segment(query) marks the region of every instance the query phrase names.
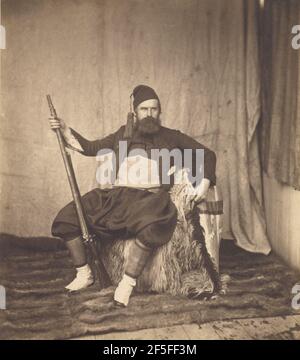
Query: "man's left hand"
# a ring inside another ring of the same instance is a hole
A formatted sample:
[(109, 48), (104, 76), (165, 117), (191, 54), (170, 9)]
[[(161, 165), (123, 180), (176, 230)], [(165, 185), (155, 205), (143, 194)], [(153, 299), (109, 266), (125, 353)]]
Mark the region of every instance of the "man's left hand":
[(195, 203), (196, 205), (202, 201), (205, 197), (207, 193), (210, 186), (210, 180), (203, 178), (201, 182), (195, 189), (195, 195), (192, 196), (191, 201)]

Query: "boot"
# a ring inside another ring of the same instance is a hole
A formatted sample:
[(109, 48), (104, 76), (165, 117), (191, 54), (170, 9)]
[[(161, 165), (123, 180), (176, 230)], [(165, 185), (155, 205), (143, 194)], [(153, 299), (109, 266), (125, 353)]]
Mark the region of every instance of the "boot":
[(128, 305), (131, 294), (133, 290), (136, 285), (136, 279), (139, 277), (147, 263), (152, 253), (152, 249), (144, 245), (137, 239), (130, 245), (128, 256), (125, 265), (125, 272), (122, 279), (119, 283), (115, 291), (114, 296), (114, 303), (116, 306), (125, 307)]
[(94, 278), (90, 267), (87, 263), (87, 258), (84, 244), (81, 237), (76, 238), (66, 242), (66, 245), (69, 251), (74, 265), (75, 265), (77, 272), (75, 279), (69, 284), (65, 288), (70, 291), (77, 291), (86, 288), (94, 283)]

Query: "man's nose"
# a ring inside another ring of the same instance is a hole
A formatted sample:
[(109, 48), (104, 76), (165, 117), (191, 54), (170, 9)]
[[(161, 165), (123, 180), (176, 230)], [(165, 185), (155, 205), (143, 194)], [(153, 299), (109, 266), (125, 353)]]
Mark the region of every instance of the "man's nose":
[(147, 114), (148, 116), (152, 116), (152, 110), (153, 109), (149, 108)]

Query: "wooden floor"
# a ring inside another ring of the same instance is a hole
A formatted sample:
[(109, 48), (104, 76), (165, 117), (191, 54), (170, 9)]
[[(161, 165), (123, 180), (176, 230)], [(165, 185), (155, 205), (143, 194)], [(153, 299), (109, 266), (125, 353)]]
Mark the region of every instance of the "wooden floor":
[(88, 336), (77, 338), (75, 340), (153, 340), (233, 340), (248, 340), (255, 339), (259, 340), (268, 339), (300, 340), (300, 315), (290, 315), (292, 316), (265, 318), (259, 318), (245, 319), (226, 321), (218, 321), (202, 324), (201, 326), (194, 324), (183, 325), (161, 328), (149, 329), (131, 332), (117, 332), (101, 335)]

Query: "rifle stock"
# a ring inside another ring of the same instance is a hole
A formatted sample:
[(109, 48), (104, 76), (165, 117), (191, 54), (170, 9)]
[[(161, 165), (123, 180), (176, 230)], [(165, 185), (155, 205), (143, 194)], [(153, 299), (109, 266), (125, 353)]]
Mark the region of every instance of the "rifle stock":
[[(75, 205), (78, 218), (84, 242), (88, 249), (93, 262), (94, 271), (96, 274), (101, 288), (105, 288), (111, 284), (111, 281), (107, 272), (104, 266), (97, 253), (97, 248), (95, 242), (95, 234), (93, 234), (89, 231), (86, 220), (86, 216), (82, 205), (80, 192), (78, 186), (76, 179), (71, 157), (66, 149), (65, 145), (65, 141), (62, 134), (60, 128), (55, 129), (61, 153), (66, 171), (72, 194)], [(57, 114), (52, 102), (50, 95), (47, 95), (47, 99), (50, 111), (52, 117), (57, 118)]]

